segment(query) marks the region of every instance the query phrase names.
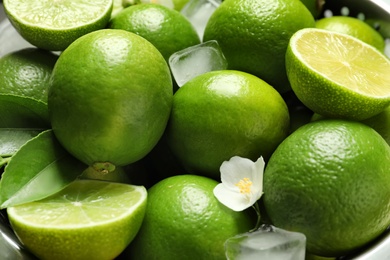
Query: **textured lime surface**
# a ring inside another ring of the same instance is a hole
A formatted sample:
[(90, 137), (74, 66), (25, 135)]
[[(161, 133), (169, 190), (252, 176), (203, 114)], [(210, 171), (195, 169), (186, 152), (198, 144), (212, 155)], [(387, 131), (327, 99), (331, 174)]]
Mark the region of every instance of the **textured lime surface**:
[(225, 0), (212, 15), (209, 20), (205, 29), (203, 41), (217, 40), (228, 62), (228, 68), (243, 71), (255, 75), (259, 77), (281, 92), (284, 92), (290, 89), (289, 83), (286, 75), (284, 58), (289, 39), (297, 30), (308, 27), (314, 27), (315, 23), (314, 18), (304, 4), (297, 0)]
[(147, 197), (147, 192), (145, 187), (100, 181), (88, 180), (78, 180), (71, 184), (62, 191), (42, 200), (13, 207), (7, 209), (10, 221), (14, 230), (22, 242), (29, 250), (42, 259), (113, 259), (120, 254), (135, 236), (141, 225), (145, 213)]
[(104, 28), (111, 17), (111, 13), (113, 4), (113, 0), (97, 0), (93, 1), (85, 0), (14, 0), (5, 0), (4, 5), (5, 11), (11, 22), (20, 34), (28, 41), (32, 44), (43, 49), (54, 50), (63, 50), (72, 42), (79, 37), (89, 32)]
[(180, 12), (158, 4), (139, 4), (128, 7), (116, 15), (110, 22), (108, 26), (113, 29), (123, 29), (137, 34), (148, 40), (150, 42), (159, 50), (167, 61), (172, 53), (200, 43), (199, 37), (195, 29), (192, 25)]
[(205, 73), (189, 81), (175, 93), (171, 115), (167, 130), (168, 142), (174, 153), (190, 173), (207, 175), (219, 180), (220, 173), (219, 168), (223, 161), (227, 160), (236, 155), (255, 160), (261, 156), (268, 158), (276, 147), (286, 136), (289, 130), (289, 116), (287, 106), (278, 92), (264, 81), (250, 74), (238, 71), (225, 70)]
[(47, 103), (47, 95), (50, 77), (54, 66), (57, 60), (58, 56), (47, 51), (35, 48), (27, 48), (8, 54), (0, 59), (0, 94), (9, 94), (31, 98)]
[(163, 133), (169, 117), (173, 95), (172, 79), (168, 66), (162, 55), (153, 45), (143, 38), (127, 31), (112, 29), (107, 29), (93, 32), (80, 38), (70, 45), (60, 56), (53, 71), (48, 100), (49, 112), (54, 133), (65, 148), (77, 158), (89, 165), (108, 162), (114, 165), (127, 165), (144, 157), (154, 146), (158, 141)]
[(390, 147), (380, 135), (370, 127), (358, 122), (339, 120), (332, 119), (313, 122), (305, 125), (294, 132), (281, 143), (271, 157), (266, 167), (264, 175), (264, 202), (266, 211), (273, 224), (281, 228), (304, 233), (307, 238), (307, 250), (313, 254), (325, 256), (340, 256), (350, 253), (369, 242), (383, 232), (390, 225)]
[(247, 231), (254, 227), (255, 222), (251, 215), (252, 211), (236, 212), (219, 203), (212, 193), (217, 182), (202, 176), (190, 175), (179, 175), (164, 179), (149, 189), (148, 194), (148, 203), (144, 221), (140, 230), (135, 239), (130, 245), (129, 252), (134, 259), (225, 259), (224, 243), (227, 238)]
[(302, 29), (292, 36), (286, 55), (286, 64), (287, 72), (293, 91), (306, 106), (315, 112), (326, 116), (362, 120), (373, 116), (384, 110), (390, 103), (390, 60), (376, 49), (351, 36), (322, 29)]

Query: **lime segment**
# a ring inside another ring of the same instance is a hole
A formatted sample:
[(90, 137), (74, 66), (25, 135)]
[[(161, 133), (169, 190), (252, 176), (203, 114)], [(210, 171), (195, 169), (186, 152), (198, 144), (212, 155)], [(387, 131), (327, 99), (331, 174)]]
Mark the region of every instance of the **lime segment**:
[(330, 117), (362, 120), (373, 116), (384, 110), (390, 103), (390, 60), (375, 48), (351, 36), (322, 29), (303, 29), (294, 34), (290, 40), (286, 55), (286, 67), (289, 80), (293, 90), (297, 96), (305, 105), (316, 113)]
[(113, 6), (113, 0), (97, 0), (93, 1), (85, 0), (4, 0), (4, 7), (8, 17), (16, 29), (27, 41), (36, 46), (44, 49), (53, 50), (63, 50), (72, 42), (79, 37), (87, 33), (95, 30), (104, 28), (110, 19)]
[[(77, 180), (60, 192), (42, 200), (8, 208), (7, 211), (12, 227), (24, 245), (33, 253), (41, 259), (86, 259), (93, 255), (97, 259), (113, 259), (123, 251), (136, 235), (142, 223), (146, 208), (147, 192), (145, 187), (94, 180)], [(46, 245), (51, 244), (49, 249)]]
[[(316, 33), (315, 39), (312, 34), (308, 33), (302, 35), (294, 44), (297, 56), (310, 67), (334, 82), (362, 94), (377, 97), (390, 96), (390, 87), (389, 83), (390, 77), (389, 71), (390, 67), (390, 62), (374, 52), (371, 48), (364, 48), (361, 43), (356, 41), (349, 37), (341, 37), (337, 34), (321, 33)], [(313, 46), (316, 46), (316, 55), (312, 55)]]
[(96, 0), (92, 1), (88, 0), (20, 0), (17, 1), (13, 0), (11, 1), (5, 1), (7, 4), (7, 10), (19, 18), (19, 19), (27, 24), (43, 27), (63, 29), (66, 28), (72, 28), (96, 21), (102, 14), (110, 10), (113, 1), (101, 0)]

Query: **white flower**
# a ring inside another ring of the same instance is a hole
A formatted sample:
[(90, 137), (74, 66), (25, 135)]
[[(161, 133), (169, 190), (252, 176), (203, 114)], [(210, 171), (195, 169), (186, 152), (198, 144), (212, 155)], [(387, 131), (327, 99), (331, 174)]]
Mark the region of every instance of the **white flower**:
[(228, 161), (223, 162), (220, 168), (222, 182), (215, 187), (213, 191), (216, 198), (224, 205), (235, 211), (241, 211), (248, 208), (256, 203), (263, 193), (263, 173), (265, 164), (263, 159), (261, 156), (255, 163), (249, 159), (235, 156)]

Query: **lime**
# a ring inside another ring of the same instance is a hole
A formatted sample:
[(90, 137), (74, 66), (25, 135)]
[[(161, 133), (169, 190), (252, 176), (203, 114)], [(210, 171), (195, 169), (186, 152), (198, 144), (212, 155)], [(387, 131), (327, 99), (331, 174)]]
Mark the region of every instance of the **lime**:
[(123, 184), (92, 180), (79, 180), (73, 182), (62, 191), (42, 200), (8, 208), (7, 213), (13, 229), (26, 248), (41, 259), (70, 259), (74, 260), (97, 259), (113, 259), (121, 253), (133, 239), (141, 226), (146, 209), (147, 191), (143, 186), (134, 186)]
[(320, 19), (316, 21), (316, 28), (329, 30), (333, 31), (347, 34), (355, 37), (373, 46), (384, 53), (385, 41), (381, 34), (372, 27), (366, 23), (364, 21), (354, 17), (342, 16), (331, 16), (333, 17), (328, 17)]
[(289, 129), (289, 116), (287, 106), (278, 92), (264, 81), (248, 73), (230, 70), (214, 71), (199, 75), (186, 83), (174, 94), (172, 111), (167, 130), (167, 141), (173, 152), (189, 173), (206, 175), (219, 180), (219, 169), (222, 163), (236, 155), (250, 159), (254, 161), (261, 156), (268, 158), (280, 142), (287, 136)]
[(85, 34), (105, 27), (110, 18), (113, 4), (113, 0), (96, 0), (92, 1), (86, 0), (70, 0), (64, 1), (42, 0), (4, 0), (3, 2), (5, 11), (10, 21), (23, 38), (33, 45), (43, 49), (60, 51), (65, 49), (68, 45), (81, 36)]
[(249, 211), (236, 212), (222, 205), (213, 195), (213, 189), (219, 183), (208, 178), (195, 175), (177, 175), (160, 181), (148, 190), (148, 202), (144, 220), (140, 230), (128, 250), (133, 259), (225, 259), (224, 246), (225, 240), (233, 236), (247, 231), (254, 227), (255, 221)]
[(122, 29), (139, 35), (151, 42), (162, 54), (167, 62), (171, 54), (188, 47), (199, 44), (200, 40), (196, 31), (192, 25), (180, 12), (158, 4), (139, 4), (127, 7), (119, 13), (109, 22), (108, 27), (114, 29)]
[(371, 127), (379, 133), (386, 141), (390, 146), (390, 106), (377, 115), (362, 121), (361, 122)]
[(186, 4), (188, 4), (189, 0), (173, 0), (174, 8), (175, 10), (180, 11), (181, 11)]
[(360, 120), (374, 116), (384, 110), (390, 103), (390, 60), (375, 48), (351, 36), (322, 29), (309, 28), (300, 30), (292, 36), (286, 54), (286, 63), (287, 73), (293, 90), (302, 103), (315, 112), (324, 116)]
[(88, 167), (80, 176), (79, 178), (84, 179), (88, 179), (99, 180), (115, 182), (126, 183), (131, 184), (130, 178), (126, 171), (125, 171), (124, 167), (117, 167), (112, 171), (103, 173), (99, 171), (92, 167)]
[(267, 214), (274, 225), (280, 228), (305, 234), (307, 238), (307, 250), (314, 255), (333, 257), (346, 255), (360, 248), (380, 235), (390, 225), (390, 147), (380, 135), (370, 127), (359, 122), (336, 119), (322, 120), (306, 124), (295, 131), (281, 143), (272, 155), (265, 169), (264, 176), (263, 200)]
[(54, 66), (57, 60), (58, 56), (50, 52), (35, 48), (26, 48), (8, 54), (0, 58), (0, 94), (9, 94), (31, 98), (47, 103), (47, 95), (50, 77)]
[[(380, 113), (379, 114), (367, 119), (360, 121), (360, 122), (365, 124), (371, 127), (379, 133), (386, 141), (390, 146), (390, 106)], [(313, 114), (310, 121), (314, 121), (324, 119), (328, 119), (318, 114)]]
[(325, 5), (325, 0), (301, 0), (301, 1), (308, 9), (312, 14), (314, 18), (318, 18), (320, 15), (323, 9), (324, 3)]
[(122, 4), (122, 0), (113, 0), (113, 5), (111, 14), (111, 18), (115, 16), (117, 14), (124, 9), (124, 6)]
[(206, 26), (204, 34), (203, 41), (216, 40), (219, 44), (228, 62), (228, 69), (232, 69), (247, 72), (261, 78), (282, 93), (290, 89), (285, 68), (285, 54), (290, 37), (298, 30), (303, 28), (315, 26), (315, 22), (313, 17), (304, 4), (297, 0), (224, 0), (211, 16)]
[(123, 30), (107, 29), (93, 32), (81, 37), (71, 44), (60, 56), (53, 70), (49, 91), (48, 102), (49, 114), (53, 130), (60, 143), (72, 154), (77, 158), (87, 164), (103, 171), (110, 171), (116, 166), (121, 166), (129, 164), (142, 158), (154, 147), (164, 132), (170, 113), (173, 96), (172, 80), (168, 65), (158, 50), (144, 38)]

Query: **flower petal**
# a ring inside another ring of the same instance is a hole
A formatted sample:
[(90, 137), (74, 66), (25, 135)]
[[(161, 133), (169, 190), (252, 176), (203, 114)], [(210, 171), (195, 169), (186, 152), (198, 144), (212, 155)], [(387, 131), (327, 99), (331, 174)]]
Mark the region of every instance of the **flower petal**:
[(254, 202), (253, 202), (243, 195), (239, 193), (232, 191), (228, 189), (222, 184), (218, 184), (214, 189), (213, 191), (214, 195), (218, 200), (221, 203), (227, 207), (235, 211), (241, 211), (246, 209), (254, 204)]
[(228, 161), (224, 161), (222, 164), (220, 168), (221, 176), (221, 180), (224, 185), (228, 188), (232, 190), (238, 191), (238, 189), (235, 184), (245, 177), (252, 179), (252, 171), (254, 163), (250, 159), (244, 158), (238, 156), (234, 156)]
[(252, 167), (253, 167), (252, 171), (253, 171), (252, 179), (253, 185), (253, 192), (259, 192), (260, 194), (262, 193), (263, 185), (263, 178), (265, 163), (263, 157), (259, 157)]

